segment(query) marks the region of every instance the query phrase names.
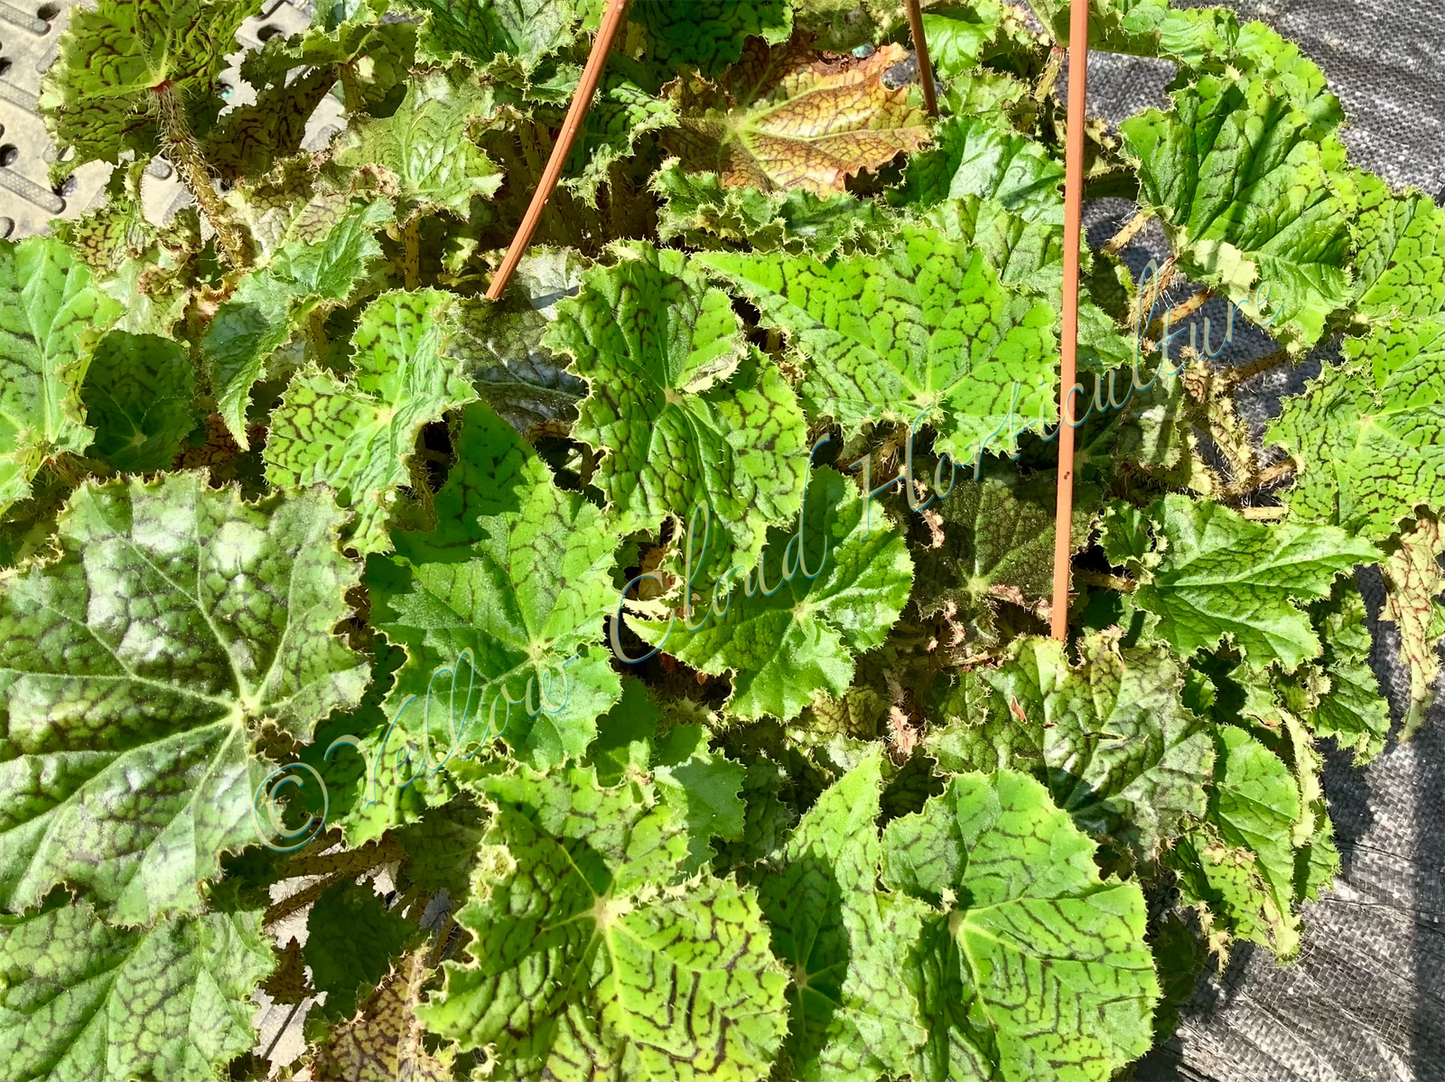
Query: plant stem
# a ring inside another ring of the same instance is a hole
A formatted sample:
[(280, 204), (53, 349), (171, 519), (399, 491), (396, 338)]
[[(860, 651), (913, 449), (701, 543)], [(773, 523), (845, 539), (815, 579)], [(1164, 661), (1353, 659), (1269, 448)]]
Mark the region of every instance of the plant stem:
[(1075, 569), (1073, 573), (1074, 580), (1089, 585), (1099, 586), (1125, 593), (1133, 592), (1137, 589), (1138, 583), (1128, 577), (1092, 571)]
[(184, 115), (183, 106), (170, 82), (152, 88), (159, 111), (162, 145), (166, 155), (175, 165), (216, 231), (218, 242), (232, 268), (243, 268), (249, 261), (244, 237), (226, 215), (224, 205), (212, 182), (210, 173)]
[(1282, 518), (1286, 512), (1286, 508), (1282, 506), (1253, 506), (1240, 509), (1242, 517), (1249, 520), (1271, 520)]
[(1218, 379), (1225, 394), (1229, 393), (1246, 381), (1289, 360), (1287, 350), (1280, 349), (1247, 364), (1229, 369), (1219, 374)]
[(1208, 288), (1204, 288), (1177, 305), (1151, 324), (1145, 333), (1149, 337), (1154, 337), (1160, 334), (1166, 322), (1174, 324), (1190, 315), (1201, 307), (1213, 296), (1213, 291)]
[(348, 118), (355, 118), (361, 111), (362, 97), (354, 66), (351, 62), (338, 65), (339, 69), (340, 81), (342, 85), (344, 105)]
[(419, 219), (413, 216), (402, 227), (402, 237), (404, 244), (403, 272), (405, 289), (409, 291), (415, 291), (419, 285)]
[(1224, 497), (1238, 497), (1248, 492), (1291, 476), (1295, 472), (1296, 466), (1292, 460), (1286, 459), (1226, 487), (1223, 492)]
[(324, 364), (329, 350), (329, 345), (325, 330), (326, 312), (318, 306), (309, 313), (307, 320), (307, 338), (310, 345), (315, 359), (318, 365)]
[(434, 496), (431, 490), (426, 468), (418, 456), (412, 454), (408, 459), (411, 486), (423, 508), (427, 518), (428, 528), (432, 529), (436, 528), (437, 520), (434, 504)]
[(1109, 256), (1115, 256), (1134, 238), (1153, 216), (1151, 211), (1141, 209), (1126, 222), (1120, 228), (1100, 249), (1100, 253)]
[(1043, 102), (1052, 92), (1058, 76), (1061, 70), (1066, 51), (1056, 47), (1051, 50), (1045, 68), (1033, 93), (1034, 101)]

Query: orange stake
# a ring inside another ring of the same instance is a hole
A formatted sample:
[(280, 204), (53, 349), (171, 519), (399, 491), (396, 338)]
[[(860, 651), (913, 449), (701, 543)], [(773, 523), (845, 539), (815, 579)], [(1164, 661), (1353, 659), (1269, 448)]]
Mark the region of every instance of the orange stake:
[(489, 299), (498, 299), (530, 242), (546, 204), (560, 177), (564, 163), (580, 127), (598, 83), (614, 38), (624, 16), (629, 0), (609, 0), (590, 54), (556, 142), (522, 221), (486, 294)]
[(918, 65), (918, 70), (927, 114), (933, 117), (938, 116), (933, 73), (923, 26), (920, 0), (907, 0), (905, 4), (910, 30)]
[(1058, 469), (1051, 630), (1053, 638), (1063, 641), (1067, 636), (1067, 616), (1072, 549), (1071, 525), (1073, 494), (1074, 429), (1068, 422), (1075, 383), (1078, 318), (1078, 290), (1087, 70), (1089, 0), (1071, 0), (1066, 146), (1065, 195), (1061, 337), (1060, 416), (1058, 431)]

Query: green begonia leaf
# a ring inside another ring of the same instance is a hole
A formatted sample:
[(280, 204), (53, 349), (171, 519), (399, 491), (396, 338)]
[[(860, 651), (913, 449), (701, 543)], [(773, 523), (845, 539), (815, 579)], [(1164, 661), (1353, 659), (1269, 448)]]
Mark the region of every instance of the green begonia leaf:
[(838, 251), (876, 250), (895, 227), (877, 201), (854, 198), (841, 192), (824, 199), (804, 189), (768, 193), (753, 187), (725, 186), (715, 173), (685, 173), (678, 159), (669, 159), (652, 180), (652, 188), (662, 199), (657, 230), (664, 241), (680, 237), (687, 244), (701, 248), (717, 248), (719, 240), (761, 251), (807, 252), (823, 259)]
[(968, 773), (952, 779), (943, 793), (930, 799), (922, 812), (892, 821), (883, 832), (883, 883), (934, 906), (903, 981), (920, 998), (928, 1036), (911, 1072), (915, 1078), (1105, 1079), (1151, 1045), (1150, 1018), (1160, 992), (1144, 936), (1146, 909), (1138, 884), (1101, 881), (1093, 859), (1096, 846), (1050, 800), (1042, 784), (1011, 770), (987, 775)]
[(806, 462), (804, 418), (791, 388), (771, 363), (748, 350), (726, 293), (710, 286), (683, 253), (631, 243), (617, 247), (618, 265), (586, 271), (581, 294), (561, 302), (542, 344), (573, 357), (573, 369), (589, 383), (572, 436), (606, 451), (595, 482), (608, 498), (619, 529), (656, 528), (669, 513), (679, 519), (706, 501), (745, 557), (755, 557), (763, 543), (762, 523), (787, 521), (800, 507)]
[(493, 109), (492, 96), (472, 78), (453, 78), (440, 71), (428, 73), (408, 85), (405, 97), (394, 113), (384, 118), (365, 118), (349, 127), (335, 149), (336, 162), (343, 167), (379, 166), (394, 178), (398, 218), (404, 221), (441, 208), (466, 220), (473, 195), (491, 196), (502, 182), (499, 170), (467, 135), (468, 121)]
[(307, 30), (290, 38), (272, 37), (257, 50), (247, 52), (240, 65), (241, 76), (254, 86), (274, 88), (285, 85), (289, 73), (298, 68), (315, 68), (320, 74), (342, 78), (348, 110), (384, 114), (399, 98), (411, 67), (416, 43), (416, 24), (410, 20), (382, 21), (388, 10), (385, 0), (365, 0), (346, 9), (340, 4), (335, 8), (344, 18), (317, 18)]
[(29, 495), (31, 481), (46, 459), (61, 452), (82, 453), (91, 442), (92, 431), (85, 426), (79, 393), (94, 342), (121, 313), (121, 305), (98, 289), (92, 271), (55, 238), (31, 238), (17, 244), (0, 240), (0, 512)]
[(487, 745), (500, 734), (518, 757), (543, 768), (583, 754), (596, 733), (596, 719), (620, 697), (619, 679), (600, 644), (604, 618), (618, 596), (610, 574), (618, 536), (596, 508), (576, 494), (557, 490), (546, 467), (506, 423), (481, 405), (465, 409), (457, 444), (457, 462), (435, 501), (439, 527), (430, 533), (395, 532), (396, 556), (373, 562), (369, 575), (375, 624), (394, 642), (405, 645), (408, 657), (388, 700), (387, 715), (394, 718), (411, 695), (418, 700), (402, 712), (384, 758), (408, 740), (423, 750), (407, 773), (416, 779), (478, 739)]
[[(1220, 504), (1170, 494), (1137, 521), (1151, 524), (1156, 539), (1153, 553), (1127, 562), (1141, 582), (1131, 602), (1158, 618), (1152, 631), (1184, 655), (1214, 647), (1227, 636), (1244, 653), (1251, 667), (1260, 672), (1276, 659), (1287, 672), (1320, 653), (1320, 641), (1296, 602), (1327, 598), (1335, 577), (1359, 564), (1377, 561), (1381, 553), (1367, 541), (1330, 526), (1270, 525), (1252, 522)], [(1129, 542), (1116, 536), (1121, 521), (1113, 518), (1106, 526), (1106, 551), (1142, 550), (1139, 535)]]
[(460, 362), (463, 371), (487, 404), (522, 434), (537, 424), (574, 421), (578, 404), (586, 393), (586, 384), (566, 370), (567, 362), (542, 344), (543, 334), (556, 318), (556, 302), (580, 286), (583, 261), (573, 253), (562, 251), (540, 254), (533, 248), (533, 255), (523, 258), (505, 295), (495, 302), (485, 298), (458, 298), (453, 305), (444, 331), (443, 354)]
[(283, 400), (271, 416), (271, 429), (264, 453), (267, 479), (274, 485), (299, 486), (324, 483), (336, 488), (343, 506), (355, 508), (357, 516), (347, 544), (362, 553), (389, 551), (386, 523), (396, 486), (409, 482), (405, 460), (413, 453), (417, 434), (423, 425), (476, 397), (470, 386), (440, 354), (440, 317), (448, 295), (435, 290), (385, 293), (363, 309), (353, 339), (355, 369), (345, 381), (311, 366), (293, 376)]
[(87, 902), (58, 905), (17, 917), (0, 916), (0, 1033), (0, 1074), (12, 1079), (121, 1079), (138, 1078), (211, 1079), (255, 1043), (253, 988), (274, 967), (272, 948), (261, 930), (260, 912), (215, 912), (191, 918), (165, 919), (146, 929), (121, 929), (102, 922)]
[(1438, 314), (1421, 320), (1394, 319), (1365, 338), (1346, 338), (1342, 365), (1328, 365), (1302, 394), (1285, 400), (1282, 413), (1269, 429), (1269, 436), (1283, 445), (1297, 464), (1295, 486), (1284, 495), (1292, 521), (1329, 523), (1375, 541), (1384, 541), (1418, 507), (1438, 509), (1445, 503), (1445, 316)]
[(639, 139), (648, 133), (678, 126), (678, 119), (674, 103), (668, 98), (659, 95), (660, 81), (649, 74), (644, 66), (624, 56), (611, 59), (602, 80), (600, 92), (588, 112), (586, 125), (573, 151), (562, 184), (580, 196), (586, 206), (596, 207), (599, 187), (608, 182), (610, 167), (632, 155)]
[(1236, 935), (1269, 946), (1282, 958), (1295, 954), (1299, 941), (1299, 917), (1291, 911), (1294, 899), (1295, 854), (1290, 835), (1301, 818), (1300, 791), (1294, 776), (1280, 758), (1240, 727), (1225, 724), (1217, 729), (1214, 789), (1208, 814), (1209, 828), (1199, 828), (1178, 851), (1188, 870), (1183, 882), (1192, 901), (1202, 902)]
[(650, 56), (668, 69), (695, 67), (705, 75), (715, 75), (742, 57), (746, 39), (756, 35), (771, 46), (786, 41), (791, 34), (793, 23), (792, 9), (788, 0), (758, 0), (748, 3), (738, 3), (731, 0), (650, 0), (631, 9), (631, 18), (647, 29)]
[[(1390, 723), (1388, 704), (1379, 692), (1378, 679), (1369, 664), (1371, 641), (1363, 599), (1351, 581), (1345, 578), (1336, 583), (1330, 599), (1314, 606), (1315, 621), (1323, 643), (1323, 655), (1318, 665), (1328, 687), (1319, 690), (1298, 712), (1319, 737), (1333, 736), (1340, 748), (1354, 750), (1356, 763), (1367, 763), (1383, 750)], [(1302, 669), (1304, 676), (1297, 684), (1305, 692), (1312, 674)]]
[(313, 988), (328, 995), (322, 1010), (327, 1018), (346, 1019), (354, 1013), (359, 991), (377, 986), (416, 930), (416, 925), (393, 910), (375, 892), (370, 880), (357, 884), (347, 878), (329, 887), (315, 902), (308, 917), (308, 936), (301, 955), (311, 970)]
[(245, 416), (252, 387), (261, 375), (266, 358), (286, 343), (306, 320), (347, 302), (369, 268), (379, 260), (382, 249), (373, 232), (391, 218), (391, 209), (383, 199), (345, 213), (319, 237), (308, 234), (292, 238), (277, 248), (266, 266), (244, 277), (231, 297), (217, 310), (201, 340), (201, 353), (208, 366), (219, 412), (241, 449), (249, 449)]
[(1347, 300), (1348, 280), (1344, 265), (1350, 242), (1348, 225), (1355, 201), (1354, 186), (1343, 170), (1345, 149), (1331, 129), (1340, 117), (1337, 101), (1327, 94), (1306, 105), (1274, 94), (1262, 78), (1233, 80), (1208, 74), (1173, 94), (1175, 110), (1168, 114), (1153, 109), (1124, 122), (1119, 129), (1139, 170), (1142, 203), (1160, 212), (1165, 231), (1184, 271), (1239, 304), (1258, 295), (1253, 284), (1268, 285), (1267, 307), (1276, 318), (1269, 329), (1293, 352), (1303, 352), (1320, 338), (1326, 317)]
[(613, 785), (624, 779), (648, 777), (658, 786), (660, 795), (679, 810), (688, 828), (689, 854), (686, 869), (690, 875), (714, 856), (708, 839), (740, 840), (743, 835), (745, 807), (739, 794), (744, 782), (744, 767), (708, 747), (708, 731), (698, 724), (684, 724), (669, 729), (663, 737), (658, 735), (659, 710), (648, 697), (644, 683), (624, 678), (622, 698), (598, 723), (598, 736), (587, 750), (588, 759), (596, 766), (599, 783)]
[(853, 653), (879, 646), (907, 600), (913, 566), (903, 539), (878, 511), (876, 520), (865, 522), (865, 502), (837, 472), (824, 468), (813, 474), (797, 534), (771, 528), (761, 565), (745, 574), (744, 597), (732, 597), (742, 566), (732, 568), (694, 608), (691, 621), (699, 628), (688, 632), (679, 620), (667, 624), (634, 622), (631, 627), (641, 638), (701, 671), (717, 675), (732, 669), (733, 694), (727, 710), (742, 718), (755, 718), (768, 714), (785, 721), (797, 715), (819, 688), (837, 697), (846, 690), (854, 674)]
[(191, 115), (192, 126), (208, 112), (212, 119), (219, 104), (211, 90), (225, 63), (225, 55), (238, 49), (234, 34), (243, 21), (258, 11), (262, 0), (101, 0), (96, 9), (77, 8), (60, 40), (59, 55), (43, 81), (39, 107), (58, 146), (75, 150), (69, 159), (57, 157), (51, 168), (51, 181), (59, 182), (84, 163), (96, 160), (118, 163), (122, 151), (133, 150), (146, 158), (157, 153), (156, 90), (169, 85)]
[(991, 450), (1013, 452), (1018, 445), (1009, 418), (1039, 416), (1054, 377), (1053, 334), (1048, 330), (1056, 315), (1050, 305), (1004, 287), (985, 257), (920, 225), (909, 225), (885, 254), (837, 257), (824, 264), (810, 257), (770, 254), (705, 253), (697, 261), (727, 276), (761, 310), (763, 324), (783, 330), (804, 371), (803, 396), (809, 411), (835, 418), (850, 438), (871, 422), (924, 420), (940, 433), (934, 448), (969, 462), (985, 442)]
[(580, 18), (588, 5), (577, 0), (430, 0), (407, 0), (408, 6), (426, 16), (418, 41), (419, 60), (446, 65), (457, 59), (482, 69), (499, 59), (514, 58), (524, 74), (531, 74), (543, 58), (567, 47), (574, 41)]
[(789, 835), (782, 852), (760, 877), (760, 905), (772, 929), (774, 951), (795, 973), (789, 990), (790, 1030), (785, 1049), (790, 1077), (800, 1079), (851, 1079), (906, 1075), (926, 1035), (915, 994), (898, 983), (928, 911), (917, 899), (876, 889), (881, 850), (878, 829), (881, 752), (876, 746), (862, 762), (825, 792)]
[(1121, 651), (1104, 639), (1090, 636), (1081, 643), (1082, 665), (1070, 666), (1061, 643), (1047, 639), (1022, 639), (1001, 668), (981, 671), (982, 680), (996, 692), (988, 701), (988, 718), (980, 723), (959, 719), (930, 740), (941, 765), (951, 769), (992, 769), (1006, 765), (1035, 773), (1045, 783), (1058, 806), (1070, 813), (1079, 827), (1095, 837), (1110, 836), (1150, 856), (1178, 833), (1187, 816), (1203, 817), (1214, 752), (1205, 724), (1181, 703), (1182, 673), (1164, 651), (1134, 648)]
[(80, 395), (96, 434), (90, 453), (108, 462), (116, 471), (134, 473), (166, 469), (173, 464), (185, 438), (203, 421), (197, 402), (195, 376), (189, 356), (178, 342), (154, 335), (134, 335), (118, 330), (109, 332), (96, 347)]
[[(1159, 43), (1159, 25), (1166, 16), (1170, 6), (1168, 0), (1089, 0), (1088, 33), (1089, 46), (1103, 51), (1142, 55), (1156, 55)], [(1045, 28), (1063, 45), (1069, 44), (1071, 6), (1061, 0), (1028, 0), (1029, 5)]]
[(202, 151), (208, 164), (229, 179), (263, 174), (279, 159), (295, 153), (300, 149), (311, 115), (330, 90), (336, 78), (335, 68), (319, 67), (288, 83), (283, 82), (260, 90), (254, 103), (238, 107), (225, 115), (201, 142)]
[(1360, 210), (1353, 227), (1356, 250), (1351, 259), (1353, 304), (1355, 317), (1389, 324), (1393, 317), (1422, 318), (1438, 315), (1445, 306), (1445, 211), (1419, 191), (1394, 196), (1382, 180), (1370, 174), (1359, 174)]
[(360, 701), (369, 667), (331, 632), (349, 611), (343, 595), (359, 581), (359, 571), (336, 550), (341, 515), (323, 491), (245, 505), (234, 490), (211, 490), (197, 474), (172, 474), (149, 486), (138, 480), (80, 487), (59, 519), (60, 557), (0, 583), (0, 832), (5, 842), (0, 867), (0, 906), (13, 911), (35, 904), (59, 881), (86, 888), (109, 907), (117, 922), (148, 922), (162, 912), (194, 911), (200, 903), (197, 884), (216, 875), (219, 853), (257, 841), (251, 798), (265, 768), (249, 754), (250, 738), (272, 723), (298, 741), (308, 740), (318, 719)]
[[(931, 506), (941, 518), (942, 545), (919, 549), (916, 597), (925, 616), (937, 613), (952, 603), (961, 618), (986, 617), (1002, 599), (1040, 613), (1046, 608), (1052, 585), (1056, 483), (1049, 475), (1022, 482), (1015, 472), (978, 481), (956, 480), (946, 496)], [(1083, 544), (1092, 514), (1082, 485), (1075, 502), (1074, 535)], [(932, 530), (920, 522), (915, 531), (926, 537)], [(924, 473), (915, 462), (915, 478)]]
[(793, 0), (794, 18), (798, 28), (817, 35), (817, 48), (839, 51), (850, 50), (861, 45), (885, 41), (907, 27), (904, 0)]
[(1009, 10), (996, 0), (981, 0), (967, 7), (951, 7), (943, 11), (923, 13), (923, 27), (928, 51), (937, 79), (950, 80), (970, 74), (980, 63), (986, 46), (994, 40)]
[[(1050, 221), (1046, 215), (1030, 221), (1005, 208), (997, 199), (969, 195), (940, 203), (922, 218), (923, 227), (935, 227), (951, 239), (980, 249), (1006, 285), (1019, 285), (1043, 294), (1056, 313), (1061, 309), (1063, 284), (1062, 263), (1063, 233), (1061, 221)], [(1138, 347), (1122, 335), (1112, 319), (1095, 304), (1087, 281), (1082, 284), (1079, 307), (1078, 360), (1081, 367), (1097, 370), (1133, 362)], [(1027, 427), (1042, 426), (1043, 419), (1035, 416)], [(1057, 335), (1059, 326), (1057, 314), (1053, 326)], [(1087, 253), (1083, 268), (1088, 269)]]
[(973, 196), (992, 200), (1025, 220), (1063, 224), (1062, 165), (1050, 158), (1043, 145), (989, 117), (951, 117), (940, 124), (936, 147), (913, 155), (905, 172), (903, 185), (889, 198), (898, 203), (925, 208), (945, 200)]
[(472, 896), (457, 919), (474, 936), (467, 964), (446, 962), (446, 987), (418, 1012), (429, 1029), (469, 1047), (487, 1046), (505, 1077), (593, 1077), (641, 1080), (686, 1077), (765, 1078), (786, 1030), (785, 975), (768, 949), (768, 935), (753, 890), (709, 875), (685, 881), (681, 869), (688, 845), (680, 815), (643, 780), (602, 788), (591, 770), (566, 769), (540, 775), (521, 767), (515, 775), (484, 778), (485, 794), (496, 805)]

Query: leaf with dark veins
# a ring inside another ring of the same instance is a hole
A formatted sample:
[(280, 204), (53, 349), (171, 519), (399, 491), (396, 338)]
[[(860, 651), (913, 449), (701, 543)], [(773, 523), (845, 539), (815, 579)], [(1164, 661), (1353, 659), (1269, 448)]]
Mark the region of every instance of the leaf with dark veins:
[(212, 490), (198, 474), (170, 474), (152, 485), (136, 481), (81, 485), (59, 518), (60, 557), (0, 580), (0, 893), (0, 905), (13, 912), (36, 903), (58, 882), (88, 889), (115, 922), (146, 923), (163, 913), (194, 912), (202, 901), (196, 885), (216, 875), (220, 853), (258, 841), (251, 797), (266, 768), (249, 750), (264, 725), (274, 725), (298, 741), (307, 741), (319, 719), (359, 702), (370, 667), (331, 633), (350, 610), (343, 597), (359, 580), (359, 570), (336, 549), (342, 515), (321, 489), (246, 505), (234, 489)]

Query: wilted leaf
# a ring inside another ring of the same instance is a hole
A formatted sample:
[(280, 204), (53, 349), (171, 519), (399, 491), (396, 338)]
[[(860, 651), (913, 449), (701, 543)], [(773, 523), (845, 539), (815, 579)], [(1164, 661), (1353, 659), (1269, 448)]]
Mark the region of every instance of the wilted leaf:
[(1445, 573), (1440, 566), (1440, 556), (1445, 550), (1445, 539), (1438, 516), (1421, 515), (1413, 530), (1400, 537), (1397, 548), (1383, 561), (1387, 599), (1380, 619), (1396, 623), (1400, 637), (1400, 656), (1408, 665), (1410, 676), (1410, 698), (1401, 738), (1407, 738), (1419, 728), (1434, 697), (1434, 685), (1440, 671), (1439, 646), (1445, 634), (1445, 608), (1437, 598), (1445, 587)]
[(908, 87), (886, 85), (883, 74), (906, 55), (900, 45), (888, 44), (865, 59), (812, 54), (804, 37), (769, 50), (761, 39), (750, 39), (739, 62), (716, 84), (683, 81), (677, 91), (682, 130), (671, 140), (688, 171), (716, 172), (727, 186), (748, 186), (764, 190), (801, 189), (823, 195), (843, 191), (845, 178), (884, 166), (899, 153), (918, 149), (931, 138), (924, 113), (908, 103)]

